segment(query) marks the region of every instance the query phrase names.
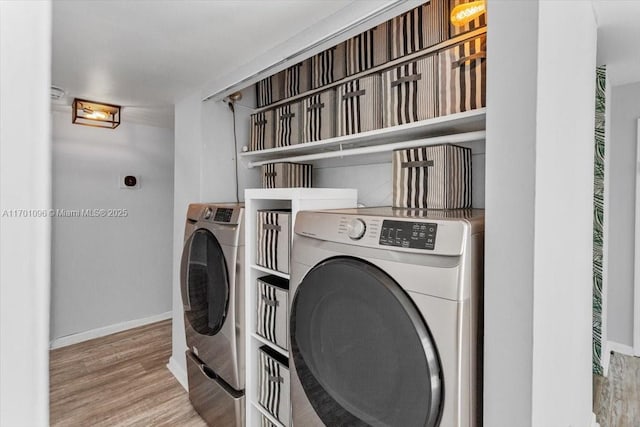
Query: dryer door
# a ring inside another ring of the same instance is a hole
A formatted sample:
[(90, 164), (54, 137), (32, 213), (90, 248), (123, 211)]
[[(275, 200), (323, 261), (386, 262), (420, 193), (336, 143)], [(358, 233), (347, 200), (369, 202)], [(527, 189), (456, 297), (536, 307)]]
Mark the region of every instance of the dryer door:
[(227, 314), (230, 290), (226, 264), (223, 251), (218, 241), (210, 231), (203, 229), (197, 229), (186, 242), (183, 252), (181, 268), (181, 290), (185, 316), (190, 324), (197, 333), (204, 335), (214, 335), (219, 332), (223, 325)]
[[(317, 415), (325, 425), (374, 426), (435, 426), (439, 422), (443, 396), (441, 372), (437, 350), (427, 326), (410, 298), (391, 277), (377, 267), (365, 261), (350, 257), (336, 257), (324, 261), (313, 268), (304, 278), (298, 287), (291, 305), (291, 352), (297, 376), (309, 402)], [(315, 421), (294, 419), (295, 424), (314, 425)]]

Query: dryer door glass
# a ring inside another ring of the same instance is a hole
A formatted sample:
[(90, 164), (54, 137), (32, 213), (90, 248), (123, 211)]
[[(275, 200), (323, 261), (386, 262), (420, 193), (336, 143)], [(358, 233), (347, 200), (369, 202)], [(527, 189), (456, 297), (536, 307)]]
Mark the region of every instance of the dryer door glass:
[(348, 257), (336, 257), (318, 264), (307, 274), (298, 287), (291, 308), (291, 349), (296, 372), (309, 401), (322, 421), (327, 425), (372, 426), (436, 426), (439, 420), (443, 395), (440, 364), (436, 349), (427, 326), (409, 297), (392, 278), (378, 268), (362, 260)]
[(182, 262), (181, 281), (183, 305), (186, 317), (191, 325), (198, 333), (206, 335), (214, 335), (221, 329), (227, 314), (229, 295), (229, 286), (226, 263), (222, 249), (218, 241), (212, 233), (204, 229), (198, 229), (192, 235), (185, 245)]

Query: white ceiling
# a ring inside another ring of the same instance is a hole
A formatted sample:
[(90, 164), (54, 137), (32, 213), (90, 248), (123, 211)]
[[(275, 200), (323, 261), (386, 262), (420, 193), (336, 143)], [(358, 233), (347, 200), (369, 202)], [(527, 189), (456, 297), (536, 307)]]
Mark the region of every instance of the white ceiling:
[(227, 74), (267, 50), (282, 43), (310, 26), (348, 6), (353, 0), (198, 0), (53, 0), (53, 38), (52, 83), (66, 90), (66, 104), (75, 96), (126, 106), (145, 107), (167, 106), (196, 90), (215, 77)]
[(620, 85), (640, 81), (640, 0), (593, 0), (594, 7), (598, 23), (598, 63), (607, 65), (608, 75), (613, 85)]
[[(339, 14), (355, 4), (360, 8), (373, 10), (385, 1), (361, 0), (53, 0), (53, 39), (52, 84), (63, 88), (67, 94), (63, 103), (69, 105), (74, 97), (78, 97), (126, 106), (131, 113), (140, 112), (143, 122), (151, 108), (171, 114), (171, 106), (178, 100), (216, 79), (243, 67), (265, 52), (275, 48), (330, 16)], [(608, 65), (609, 75), (614, 85), (640, 81), (640, 5), (640, 0), (592, 0), (598, 23), (598, 63)]]

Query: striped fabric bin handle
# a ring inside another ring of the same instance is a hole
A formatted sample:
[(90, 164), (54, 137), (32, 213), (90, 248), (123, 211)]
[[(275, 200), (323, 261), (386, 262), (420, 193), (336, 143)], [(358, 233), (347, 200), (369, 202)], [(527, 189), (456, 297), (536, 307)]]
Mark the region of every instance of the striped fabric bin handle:
[(277, 172), (267, 172), (263, 175), (266, 177), (275, 177), (277, 176)]
[(295, 113), (284, 113), (280, 115), (280, 120), (282, 121), (286, 119), (294, 118), (295, 117)]
[(401, 84), (408, 82), (420, 80), (422, 77), (421, 73), (417, 73), (419, 74), (410, 75), (402, 77), (396, 80), (391, 82), (391, 87), (395, 87)]
[(424, 161), (418, 161), (402, 162), (401, 164), (401, 168), (416, 168), (433, 167), (434, 165), (434, 161), (432, 160), (428, 160)]
[(486, 58), (486, 52), (477, 52), (477, 53), (464, 57), (456, 61), (452, 62), (451, 68), (457, 68), (461, 66), (465, 63), (478, 59)]
[(267, 375), (267, 377), (268, 381), (276, 383), (283, 383), (284, 381), (284, 379), (282, 377), (278, 376)]
[(344, 100), (351, 98), (360, 96), (365, 95), (366, 91), (363, 89), (355, 91), (345, 93), (342, 97), (343, 101)]
[(325, 104), (323, 103), (316, 103), (312, 104), (307, 107), (307, 111), (310, 111), (316, 109), (321, 109), (325, 107)]
[(280, 225), (272, 224), (263, 224), (264, 229), (267, 230), (275, 230), (279, 232), (282, 229)]
[(261, 299), (262, 299), (265, 304), (272, 307), (278, 307), (279, 305), (279, 301), (266, 297), (268, 296), (262, 295)]
[(265, 119), (259, 119), (254, 122), (254, 124), (256, 127), (261, 126), (267, 124), (267, 120)]

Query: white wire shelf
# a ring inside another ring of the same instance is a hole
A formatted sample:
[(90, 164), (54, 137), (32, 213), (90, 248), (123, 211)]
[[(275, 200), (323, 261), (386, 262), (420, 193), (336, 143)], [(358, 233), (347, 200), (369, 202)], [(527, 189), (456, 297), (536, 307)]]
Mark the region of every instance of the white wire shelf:
[(299, 162), (370, 154), (443, 143), (458, 143), (484, 140), (486, 136), (485, 129), (486, 108), (469, 111), (407, 124), (364, 132), (358, 134), (332, 138), (326, 140), (242, 153), (241, 158), (248, 161), (246, 166), (250, 168), (276, 162)]

